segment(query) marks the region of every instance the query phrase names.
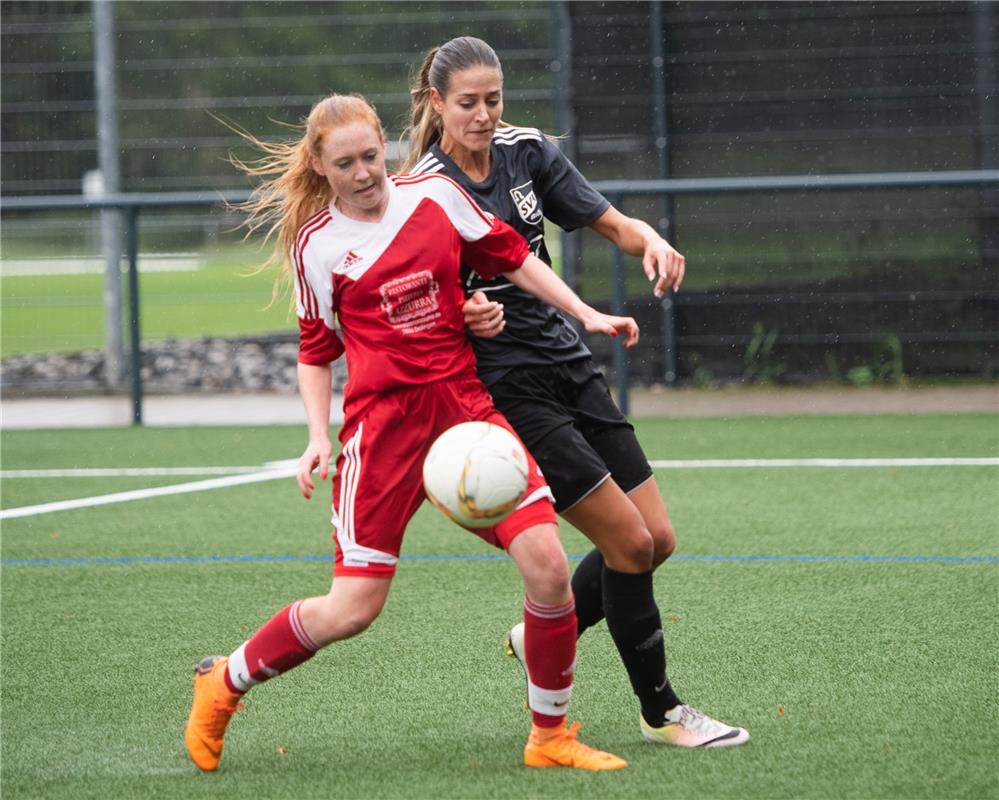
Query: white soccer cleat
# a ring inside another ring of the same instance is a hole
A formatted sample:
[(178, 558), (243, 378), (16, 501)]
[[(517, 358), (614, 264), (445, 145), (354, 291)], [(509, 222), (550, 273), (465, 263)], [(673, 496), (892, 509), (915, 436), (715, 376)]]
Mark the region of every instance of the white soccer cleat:
[(524, 652), (525, 626), (524, 622), (519, 622), (511, 629), (506, 642), (506, 651), (508, 655), (516, 658), (526, 670), (526, 664)]
[(749, 733), (744, 729), (730, 726), (708, 717), (702, 712), (689, 706), (682, 704), (666, 712), (664, 725), (658, 728), (650, 726), (640, 715), (640, 725), (643, 738), (650, 742), (690, 748), (701, 747), (720, 747), (740, 745), (749, 740)]
[[(525, 655), (525, 626), (523, 621), (514, 625), (509, 634), (505, 643), (505, 647), (507, 655), (516, 659), (524, 670), (525, 678), (527, 681), (527, 693), (529, 696), (529, 680), (527, 676), (527, 669)], [(529, 702), (525, 695), (524, 708), (529, 710)]]

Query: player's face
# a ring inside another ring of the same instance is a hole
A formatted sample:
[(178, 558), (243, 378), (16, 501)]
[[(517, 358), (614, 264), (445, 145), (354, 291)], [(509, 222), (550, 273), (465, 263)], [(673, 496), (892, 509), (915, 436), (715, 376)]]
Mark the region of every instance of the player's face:
[(474, 152), (487, 150), (503, 110), (502, 83), (499, 71), (492, 67), (477, 66), (452, 74), (447, 96), (442, 98), (433, 88), (430, 95), (435, 109), (442, 117), (444, 131), (442, 145), (446, 152), (450, 150), (449, 144)]
[(320, 156), (311, 155), (312, 168), (326, 178), (336, 197), (337, 208), (348, 217), (368, 221), (380, 219), (387, 203), (386, 171), (385, 166), (385, 145), (380, 133), (369, 122), (358, 120), (333, 129), (325, 135)]

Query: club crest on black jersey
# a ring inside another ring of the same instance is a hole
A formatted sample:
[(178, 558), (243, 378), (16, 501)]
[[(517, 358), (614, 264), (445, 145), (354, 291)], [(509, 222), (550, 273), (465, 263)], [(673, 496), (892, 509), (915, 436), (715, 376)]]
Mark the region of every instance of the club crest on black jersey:
[(541, 222), (543, 215), (533, 188), (533, 182), (529, 181), (509, 190), (519, 216), (527, 223), (534, 225)]

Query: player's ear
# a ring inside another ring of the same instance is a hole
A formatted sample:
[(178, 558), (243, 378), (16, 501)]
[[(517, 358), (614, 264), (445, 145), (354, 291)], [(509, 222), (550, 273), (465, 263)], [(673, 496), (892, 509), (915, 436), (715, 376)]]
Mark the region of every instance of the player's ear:
[(442, 115), (444, 108), (444, 103), (440, 94), (436, 88), (430, 86), (430, 96), (431, 104), (435, 112)]
[(313, 170), (320, 175), (325, 176), (325, 171), (320, 158), (313, 153), (310, 153), (310, 164)]

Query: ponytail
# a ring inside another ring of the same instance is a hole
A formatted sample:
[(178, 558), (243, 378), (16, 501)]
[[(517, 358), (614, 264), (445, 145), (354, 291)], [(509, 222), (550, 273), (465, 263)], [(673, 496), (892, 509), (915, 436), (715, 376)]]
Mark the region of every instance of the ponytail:
[(427, 52), (411, 84), (410, 90), (411, 106), (408, 124), (402, 135), (400, 142), (400, 151), (402, 142), (408, 138), (409, 142), (408, 154), (402, 165), (400, 171), (404, 173), (410, 170), (435, 139), (440, 137), (442, 130), (442, 120), (433, 107), (431, 100), (430, 72), (436, 55), (440, 51), (440, 47), (435, 47)]

